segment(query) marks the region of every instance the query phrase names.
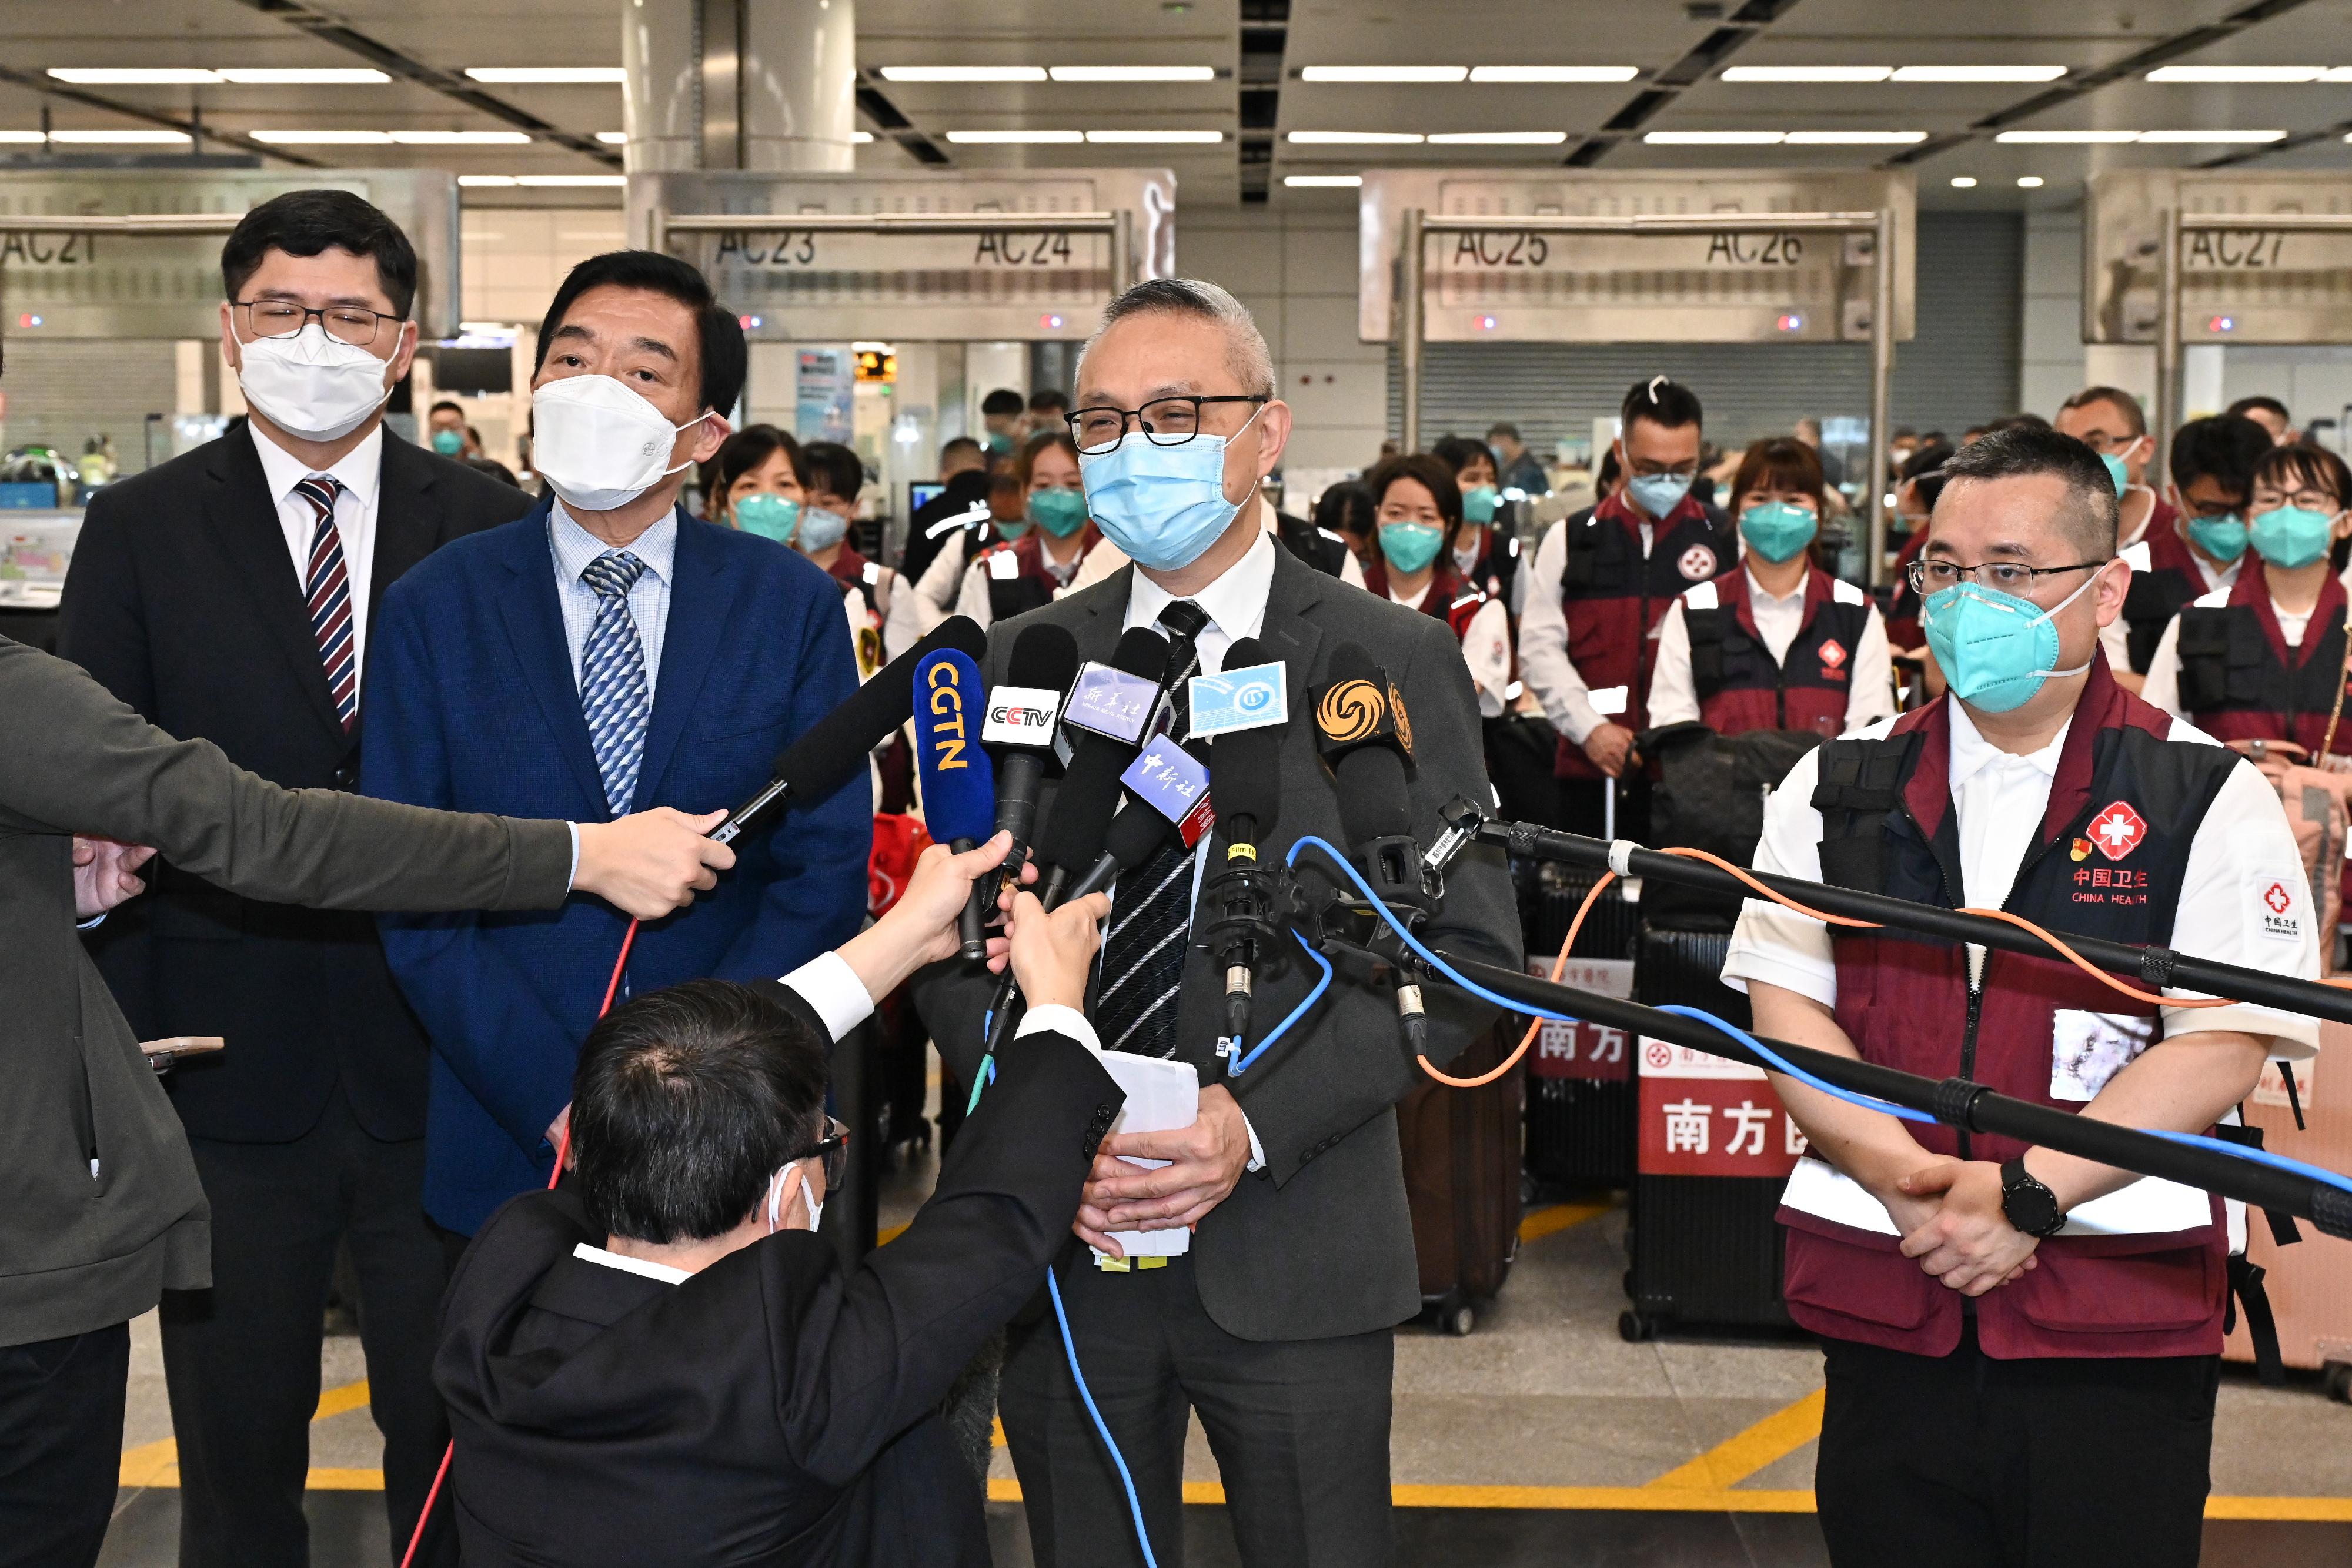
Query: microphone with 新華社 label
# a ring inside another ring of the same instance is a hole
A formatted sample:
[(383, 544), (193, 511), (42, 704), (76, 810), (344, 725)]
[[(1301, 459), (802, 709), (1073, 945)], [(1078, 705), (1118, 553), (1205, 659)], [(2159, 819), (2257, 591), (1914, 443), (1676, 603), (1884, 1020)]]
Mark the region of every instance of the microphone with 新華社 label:
[[(984, 703), (982, 675), (976, 661), (960, 649), (943, 648), (928, 654), (914, 668), (912, 694), (916, 758), (926, 826), (933, 839), (961, 853), (993, 835), (996, 798), (993, 762), (979, 742), (977, 723)], [(967, 958), (985, 958), (984, 906), (968, 899), (961, 922), (961, 947)]]

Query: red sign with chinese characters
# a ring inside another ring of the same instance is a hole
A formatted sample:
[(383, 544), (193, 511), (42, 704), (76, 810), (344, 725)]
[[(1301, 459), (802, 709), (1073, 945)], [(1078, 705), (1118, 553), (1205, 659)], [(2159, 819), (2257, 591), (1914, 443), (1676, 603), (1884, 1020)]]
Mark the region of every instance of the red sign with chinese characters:
[(1638, 1168), (1643, 1175), (1770, 1177), (1787, 1176), (1807, 1143), (1759, 1069), (1646, 1037), (1638, 1040), (1640, 1126)]
[[(1633, 1041), (1626, 1031), (1588, 1021), (1544, 1020), (1527, 1060), (1531, 1075), (1540, 1078), (1624, 1082), (1631, 1076)], [(1560, 977), (1560, 983), (1622, 999), (1631, 996), (1633, 965), (1627, 960), (1570, 958)], [(1551, 959), (1529, 957), (1528, 970), (1538, 977), (1550, 978)]]

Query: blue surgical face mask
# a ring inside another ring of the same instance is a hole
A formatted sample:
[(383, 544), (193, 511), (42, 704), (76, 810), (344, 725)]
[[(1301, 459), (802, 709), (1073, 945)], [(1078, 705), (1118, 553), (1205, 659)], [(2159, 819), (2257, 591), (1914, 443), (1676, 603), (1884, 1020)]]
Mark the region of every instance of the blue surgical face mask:
[(1663, 518), (1681, 504), (1691, 489), (1694, 480), (1692, 476), (1675, 475), (1637, 476), (1627, 479), (1626, 489), (1633, 501), (1652, 518)]
[(1464, 489), (1461, 494), (1464, 520), (1470, 524), (1483, 526), (1492, 523), (1497, 505), (1497, 490), (1493, 485), (1479, 485)]
[(794, 544), (805, 554), (819, 553), (841, 542), (845, 537), (849, 520), (839, 513), (821, 508), (804, 507), (800, 510)]
[(1391, 568), (1402, 574), (1417, 573), (1427, 568), (1435, 558), (1444, 542), (1444, 530), (1437, 526), (1408, 521), (1381, 524), (1377, 538), (1382, 554)]
[(1811, 543), (1818, 530), (1817, 514), (1806, 508), (1781, 502), (1766, 502), (1749, 507), (1738, 517), (1739, 530), (1749, 549), (1768, 562), (1778, 564), (1792, 559)]
[(2061, 642), (2053, 617), (2091, 589), (2100, 575), (2095, 571), (2073, 592), (2047, 611), (2021, 596), (1974, 583), (1961, 582), (1928, 594), (1922, 607), (1921, 625), (1953, 695), (1974, 707), (1994, 713), (2007, 713), (2033, 699), (2048, 678), (2078, 674), (2089, 667), (2088, 662), (2065, 671), (2055, 670)]
[(2249, 530), (2246, 523), (2234, 513), (2218, 516), (2192, 517), (2186, 522), (2185, 530), (2189, 540), (2207, 555), (2224, 563), (2236, 561), (2248, 547)]
[(2288, 506), (2255, 515), (2248, 527), (2249, 541), (2266, 564), (2285, 570), (2311, 565), (2325, 557), (2331, 542), (2335, 515)]
[(731, 504), (734, 518), (739, 530), (786, 544), (792, 543), (799, 511), (798, 502), (772, 492), (755, 492), (738, 498)]
[(457, 457), (464, 451), (465, 436), (461, 431), (448, 429), (439, 429), (432, 432), (430, 441), (433, 449), (441, 455), (453, 458)]
[(1033, 492), (1027, 497), (1027, 517), (1046, 533), (1057, 538), (1067, 538), (1085, 528), (1088, 518), (1086, 497), (1082, 490), (1045, 489)]
[(1154, 445), (1140, 430), (1129, 432), (1117, 445), (1096, 455), (1080, 454), (1088, 511), (1107, 537), (1139, 565), (1150, 570), (1173, 570), (1193, 562), (1211, 548), (1233, 522), (1241, 504), (1224, 498), (1223, 479), (1229, 438), (1203, 434), (1177, 446)]

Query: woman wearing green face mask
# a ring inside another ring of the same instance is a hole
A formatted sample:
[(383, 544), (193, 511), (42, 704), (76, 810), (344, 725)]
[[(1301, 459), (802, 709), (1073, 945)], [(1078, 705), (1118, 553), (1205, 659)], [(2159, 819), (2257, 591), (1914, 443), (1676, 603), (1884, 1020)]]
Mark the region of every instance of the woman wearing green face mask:
[(1016, 517), (997, 516), (1001, 541), (976, 555), (963, 572), (956, 609), (985, 627), (1047, 603), (1072, 581), (1084, 559), (1102, 537), (1088, 517), (1076, 445), (1066, 430), (1037, 434), (1022, 448), (1013, 466), (1021, 508)]
[(1448, 552), (1455, 571), (1464, 581), (1513, 604), (1519, 560), (1519, 543), (1496, 524), (1501, 504), (1494, 455), (1483, 442), (1462, 436), (1446, 436), (1432, 445), (1431, 454), (1451, 467), (1462, 497), (1463, 522)]
[(793, 437), (772, 424), (753, 423), (731, 434), (710, 461), (704, 487), (708, 519), (785, 544), (793, 543), (799, 507), (805, 496), (806, 476), (802, 470), (799, 446)]
[(1653, 726), (1699, 719), (1724, 735), (1759, 729), (1802, 730), (1829, 737), (1894, 713), (1888, 640), (1881, 614), (1860, 589), (1832, 578), (1813, 563), (1811, 548), (1826, 497), (1823, 472), (1813, 448), (1792, 439), (1776, 437), (1749, 445), (1729, 489), (1741, 540), (1742, 570), (1695, 584), (1681, 596), (1662, 622), (1648, 713)]
[(1464, 581), (1454, 563), (1449, 548), (1464, 528), (1461, 494), (1446, 464), (1433, 454), (1388, 458), (1375, 468), (1366, 482), (1374, 497), (1377, 559), (1364, 570), (1366, 590), (1446, 622), (1464, 649), (1485, 719), (1499, 719), (1505, 712), (1512, 668), (1507, 615), (1503, 601)]
[(2321, 447), (2302, 444), (2271, 449), (2254, 467), (2246, 515), (2248, 549), (2234, 582), (2208, 593), (2179, 612), (2161, 637), (2150, 663), (2144, 698), (2241, 749), (2294, 749), (2329, 768), (2352, 768), (2352, 759), (2319, 762), (2324, 751), (2352, 758), (2352, 727), (2334, 722), (2347, 666), (2347, 591), (2330, 550), (2352, 530), (2345, 502), (2352, 486), (2342, 459)]

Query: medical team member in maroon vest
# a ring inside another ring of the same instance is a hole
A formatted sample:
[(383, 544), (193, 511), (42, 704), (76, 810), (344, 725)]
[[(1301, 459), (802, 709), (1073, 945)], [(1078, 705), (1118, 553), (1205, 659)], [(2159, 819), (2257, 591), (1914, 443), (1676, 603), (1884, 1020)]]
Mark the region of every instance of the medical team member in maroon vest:
[(1618, 492), (1548, 529), (1532, 565), (1520, 622), (1520, 672), (1561, 737), (1557, 774), (1580, 787), (1562, 790), (1567, 826), (1597, 831), (1601, 820), (1601, 780), (1623, 778), (1634, 765), (1633, 737), (1647, 724), (1646, 705), (1658, 623), (1685, 588), (1731, 569), (1738, 552), (1730, 520), (1689, 495), (1698, 466), (1703, 416), (1699, 401), (1688, 388), (1660, 375), (1634, 384), (1621, 408), (1621, 434), (1611, 448), (1624, 478)]
[(1754, 442), (1743, 455), (1730, 491), (1743, 549), (1741, 571), (1690, 586), (1662, 621), (1648, 705), (1653, 727), (1699, 719), (1725, 736), (1756, 729), (1795, 729), (1832, 737), (1894, 714), (1890, 655), (1883, 618), (1863, 591), (1813, 565), (1811, 548), (1824, 502), (1824, 476), (1814, 449), (1790, 438)]
[[(2009, 1139), (1893, 1119), (1776, 1077), (1775, 1088), (1811, 1145), (1783, 1197), (1790, 1314), (1824, 1341), (1827, 1391), (1815, 1485), (1833, 1564), (2168, 1567), (2197, 1563), (2209, 1469), (2231, 1218), (2219, 1198)], [(1926, 631), (1951, 687), (1948, 696), (1803, 758), (1770, 799), (1756, 867), (1946, 906), (2001, 907), (2055, 928), (2310, 978), (2318, 973), (2318, 938), (2295, 845), (2273, 791), (2247, 760), (2120, 688), (2098, 648), (2099, 629), (2119, 614), (2129, 575), (2116, 559), (2116, 494), (2095, 452), (2054, 432), (2018, 429), (1989, 435), (1951, 458), (1918, 570)], [(2137, 1127), (2204, 1131), (2251, 1092), (2266, 1056), (2309, 1057), (2317, 1024), (2251, 1006), (2197, 1009), (2142, 1004), (2062, 962), (1822, 924), (1750, 901), (1723, 972), (1750, 996), (1758, 1032), (1938, 1078), (1963, 1075), (2024, 1100)]]
[(1102, 537), (1088, 517), (1076, 445), (1065, 429), (1032, 436), (1016, 458), (1015, 470), (1024, 495), (1022, 523), (1010, 529), (999, 523), (1005, 538), (982, 551), (964, 570), (956, 612), (973, 619), (982, 629), (1049, 602), (1074, 580), (1084, 559)]
[(1504, 712), (1510, 678), (1509, 627), (1503, 600), (1461, 578), (1451, 549), (1465, 527), (1462, 496), (1448, 465), (1432, 453), (1383, 459), (1366, 481), (1376, 498), (1376, 535), (1380, 558), (1364, 572), (1367, 591), (1444, 622), (1462, 646), (1485, 720), (1498, 719)]
[(2153, 528), (2118, 552), (2135, 571), (2121, 618), (2102, 635), (2111, 664), (2118, 658), (2116, 632), (2123, 632), (2131, 668), (2146, 674), (2159, 640), (2179, 611), (2210, 592), (2232, 587), (2247, 551), (2247, 519), (2254, 470), (2274, 447), (2266, 430), (2252, 420), (2226, 414), (2189, 421), (2173, 435), (2168, 453), (2174, 517), (2170, 528)]

